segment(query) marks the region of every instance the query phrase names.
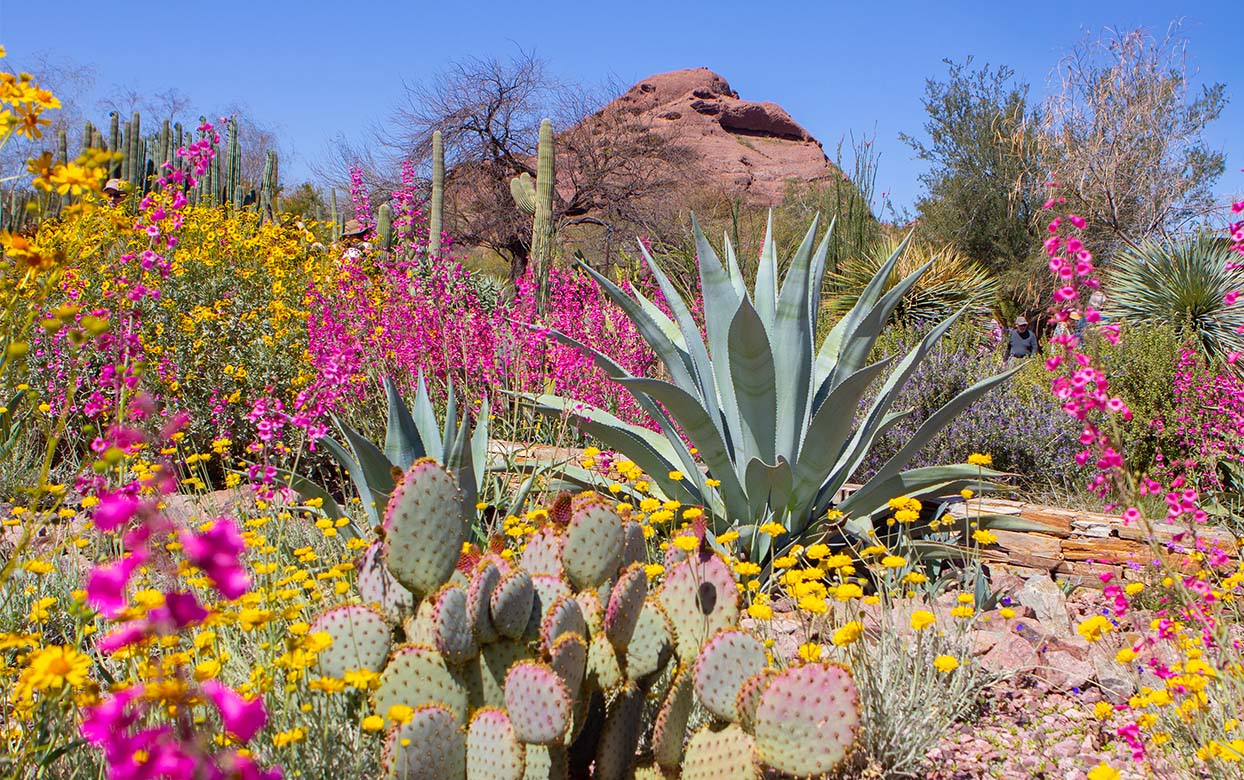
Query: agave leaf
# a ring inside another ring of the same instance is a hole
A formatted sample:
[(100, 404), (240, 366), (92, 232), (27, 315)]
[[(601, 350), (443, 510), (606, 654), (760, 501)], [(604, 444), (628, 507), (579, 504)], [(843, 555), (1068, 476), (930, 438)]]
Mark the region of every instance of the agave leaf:
[(448, 457), (455, 444), (458, 424), (457, 399), (452, 381), (448, 382), (447, 395), (447, 406), (441, 440), (441, 451), (446, 454), (442, 457)]
[(742, 447), (766, 463), (776, 462), (776, 429), (777, 407), (775, 367), (772, 349), (761, 316), (746, 299), (735, 314), (730, 328), (729, 339), (731, 376), (734, 383), (742, 428)]
[(856, 303), (846, 315), (835, 324), (819, 349), (814, 368), (814, 381), (818, 386), (824, 383), (833, 371), (838, 361), (844, 344), (875, 305), (884, 289), (890, 274), (906, 249), (911, 237), (911, 233), (899, 244), (886, 262), (882, 264), (878, 272), (860, 294)]
[(477, 489), (483, 485), (488, 461), (488, 445), (490, 426), (490, 406), (486, 396), (482, 401), (470, 443), (471, 459), (474, 466), (474, 476)]
[(366, 477), (362, 466), (344, 446), (331, 437), (323, 436), (320, 441), (348, 474), (352, 481), (370, 521), (371, 525), (380, 525), (382, 511), (388, 500), (388, 494), (374, 492)]
[(319, 499), (321, 503), (320, 508), (326, 517), (334, 521), (344, 517), (349, 519), (349, 523), (341, 529), (342, 535), (347, 539), (361, 536), (362, 532), (351, 516), (343, 510), (328, 490), (314, 481), (285, 469), (277, 468), (276, 473), (277, 480), (294, 491), (305, 500)]
[(821, 243), (813, 257), (807, 288), (808, 301), (807, 308), (812, 319), (814, 328), (817, 320), (824, 281), (830, 240), (834, 233), (837, 218), (835, 214), (831, 219)]
[(644, 310), (660, 328), (665, 335), (676, 348), (685, 355), (684, 359), (689, 362), (691, 359), (682, 333), (674, 322), (654, 303), (644, 296), (640, 290), (632, 286), (631, 292)]
[(745, 474), (745, 483), (753, 517), (762, 516), (766, 509), (771, 510), (775, 517), (781, 519), (786, 515), (792, 489), (793, 477), (789, 463), (779, 455), (776, 464), (771, 465), (754, 458), (747, 463)]
[(768, 215), (767, 226), (756, 275), (753, 298), (754, 306), (767, 331), (773, 328), (776, 306), (776, 284), (778, 260), (774, 238), (772, 209)]
[(386, 376), (383, 381), (388, 404), (388, 420), (384, 450), (385, 455), (392, 465), (407, 470), (414, 462), (426, 454), (417, 426), (392, 379)]
[(896, 424), (911, 414), (912, 409), (895, 412), (887, 412), (873, 427), (859, 429), (838, 461), (830, 475), (817, 494), (817, 499), (812, 508), (809, 519), (818, 517), (826, 512), (833, 498), (859, 466), (874, 442)]
[(859, 370), (836, 388), (812, 418), (800, 448), (795, 467), (794, 492), (797, 500), (808, 503), (815, 497), (839, 460), (854, 427), (855, 411), (858, 407), (860, 399), (877, 376), (895, 360), (890, 357)]
[(727, 234), (723, 233), (723, 251), (726, 261), (726, 267), (732, 286), (736, 293), (737, 300), (740, 301), (748, 296), (745, 280), (740, 269), (735, 250)]
[(444, 466), (454, 475), (463, 494), (463, 507), (469, 521), (477, 512), (476, 506), (478, 499), (478, 483), (476, 479), (476, 470), (473, 458), (472, 433), (469, 416), (464, 415), (452, 443), (445, 453)]
[[(689, 438), (698, 443), (699, 456), (713, 477), (721, 481), (720, 489), (728, 506), (741, 506), (747, 504), (747, 499), (739, 482), (735, 466), (730, 453), (708, 414), (693, 396), (677, 386), (659, 380), (631, 377), (616, 380), (633, 392), (643, 392), (658, 400), (674, 419)], [(688, 478), (699, 478), (698, 470), (687, 474)]]
[[(412, 413), (425, 455), (443, 445), (440, 426), (437, 420), (436, 414), (430, 398), (422, 369), (418, 374), (416, 395)], [(408, 468), (411, 464), (399, 465), (403, 468)], [(443, 456), (443, 451), (437, 455)]]
[[(776, 375), (777, 409), (790, 411), (777, 422), (776, 451), (794, 459), (807, 423), (808, 397), (814, 358), (814, 320), (808, 308), (808, 286), (819, 219), (815, 218), (793, 258), (777, 303), (771, 337)], [(827, 250), (828, 244), (822, 241), (822, 246)]]
[[(731, 381), (728, 343), (731, 320), (745, 296), (734, 284), (732, 274), (722, 268), (720, 260), (697, 223), (693, 218), (693, 232), (699, 263), (702, 293), (704, 298), (704, 318), (716, 387), (720, 398), (725, 430), (740, 430), (741, 426), (733, 382)], [(740, 454), (736, 449), (731, 457), (737, 459)]]
[(890, 289), (847, 336), (843, 343), (838, 359), (831, 376), (827, 381), (833, 386), (844, 380), (847, 374), (856, 370), (864, 363), (887, 324), (892, 313), (904, 295), (932, 265), (932, 260)]
[(675, 383), (681, 385), (698, 387), (698, 383), (693, 377), (694, 370), (688, 355), (677, 347), (666, 335), (659, 324), (651, 318), (639, 303), (610, 280), (582, 261), (576, 260), (577, 265), (597, 281), (610, 299), (623, 310), (636, 326), (642, 336), (666, 367)]
[(927, 494), (930, 489), (960, 483), (973, 485), (1005, 475), (1001, 472), (964, 463), (916, 468), (882, 479), (873, 479), (845, 499), (836, 509), (853, 518), (870, 515), (893, 498), (901, 496), (916, 497)]

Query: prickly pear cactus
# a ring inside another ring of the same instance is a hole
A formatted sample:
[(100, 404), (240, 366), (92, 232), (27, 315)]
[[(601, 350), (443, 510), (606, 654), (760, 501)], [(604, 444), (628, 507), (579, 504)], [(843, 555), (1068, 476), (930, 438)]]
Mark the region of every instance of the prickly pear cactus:
[(428, 704), (440, 704), (452, 713), (459, 723), (465, 723), (468, 707), (467, 692), (464, 686), (454, 677), (444, 659), (435, 649), (420, 645), (406, 645), (396, 650), (381, 675), (378, 687), (373, 695), (373, 710), (384, 717), (394, 705), (400, 705), (415, 708)]
[(694, 661), (703, 642), (719, 630), (737, 625), (739, 613), (739, 596), (735, 580), (728, 564), (717, 554), (697, 551), (670, 569), (658, 595), (658, 599), (673, 624), (679, 658), (687, 664)]
[(739, 629), (723, 629), (706, 642), (695, 663), (693, 675), (696, 693), (703, 705), (718, 718), (736, 722), (740, 720), (737, 704), (738, 695), (744, 684), (753, 676), (763, 671), (767, 664), (767, 652), (762, 642), (753, 635)]
[(419, 597), (427, 597), (446, 583), (454, 573), (468, 529), (462, 493), (452, 475), (432, 459), (424, 458), (415, 462), (395, 487), (386, 508), (384, 524), (387, 535), (387, 563), (389, 570), (406, 588)]
[(570, 725), (572, 701), (563, 679), (550, 666), (534, 661), (524, 661), (512, 667), (507, 675), (505, 685), (506, 710), (514, 715), (514, 728), (519, 740), (525, 743), (547, 745), (559, 745)]
[(535, 598), (535, 592), (532, 577), (528, 572), (520, 569), (511, 572), (500, 579), (491, 597), (490, 608), (493, 625), (502, 636), (517, 640), (524, 633), (531, 617)]
[(687, 746), (682, 768), (681, 780), (759, 780), (761, 774), (753, 759), (754, 739), (734, 723), (718, 731), (706, 726), (695, 734)]
[(369, 607), (358, 605), (343, 605), (331, 609), (323, 613), (312, 622), (309, 629), (311, 633), (326, 632), (333, 638), (332, 644), (317, 654), (318, 671), (324, 676), (341, 679), (349, 671), (366, 670), (379, 673), (383, 668), (392, 642), (392, 626), (385, 616)]
[(495, 708), (484, 708), (477, 711), (472, 718), (466, 740), (466, 780), (522, 780), (525, 772), (525, 750), (517, 739), (508, 714), (503, 710)]
[(562, 552), (562, 562), (571, 585), (580, 590), (598, 587), (616, 573), (622, 561), (624, 538), (622, 521), (614, 507), (603, 499), (593, 495), (576, 497)]
[(767, 766), (790, 775), (804, 776), (825, 774), (842, 763), (854, 744), (860, 723), (859, 695), (853, 679), (845, 667), (826, 663), (793, 667), (775, 675), (761, 695), (755, 714), (755, 744), (757, 758)]
[(446, 707), (436, 704), (427, 704), (416, 708), (412, 720), (390, 731), (382, 751), (381, 760), (384, 776), (390, 780), (445, 780), (449, 778), (463, 778), (466, 773), (466, 742), (459, 719)]

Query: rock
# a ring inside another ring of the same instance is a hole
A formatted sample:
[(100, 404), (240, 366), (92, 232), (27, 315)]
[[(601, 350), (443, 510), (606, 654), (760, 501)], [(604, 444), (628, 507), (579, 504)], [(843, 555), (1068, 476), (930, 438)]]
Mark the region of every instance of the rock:
[(1094, 674), (1098, 685), (1111, 701), (1118, 703), (1125, 701), (1135, 692), (1135, 685), (1134, 676), (1130, 674), (1118, 664), (1107, 649), (1095, 647), (1090, 650), (1090, 659), (1094, 670)]
[(980, 663), (987, 671), (997, 674), (1016, 674), (1036, 669), (1040, 663), (1038, 653), (1026, 640), (1014, 631), (1004, 631), (1000, 632), (979, 632), (991, 636), (981, 641), (989, 643), (988, 648), (980, 657)]
[(1079, 658), (1064, 650), (1054, 650), (1041, 654), (1041, 666), (1037, 668), (1036, 674), (1056, 688), (1067, 690), (1084, 687), (1093, 678), (1095, 671), (1093, 665), (1087, 660)]
[(1071, 635), (1071, 627), (1068, 612), (1066, 596), (1057, 584), (1050, 577), (1040, 576), (1033, 576), (1013, 595), (1013, 600), (1020, 604), (1031, 608), (1043, 625), (1060, 635)]

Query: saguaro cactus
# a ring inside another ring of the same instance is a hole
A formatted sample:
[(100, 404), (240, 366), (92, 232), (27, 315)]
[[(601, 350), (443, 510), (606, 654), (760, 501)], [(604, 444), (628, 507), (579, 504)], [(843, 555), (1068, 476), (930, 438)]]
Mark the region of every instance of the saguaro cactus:
[(441, 239), (443, 228), (443, 209), (445, 168), (444, 155), (444, 146), (441, 132), (437, 130), (432, 133), (432, 161), (433, 165), (429, 223), (428, 258), (439, 256), (441, 248)]
[(535, 207), (531, 248), (531, 259), (534, 263), (537, 282), (537, 304), (539, 311), (543, 312), (547, 302), (549, 273), (553, 258), (554, 240), (553, 203), (555, 176), (555, 166), (552, 125), (548, 118), (541, 120), (537, 158), (537, 174), (535, 188)]

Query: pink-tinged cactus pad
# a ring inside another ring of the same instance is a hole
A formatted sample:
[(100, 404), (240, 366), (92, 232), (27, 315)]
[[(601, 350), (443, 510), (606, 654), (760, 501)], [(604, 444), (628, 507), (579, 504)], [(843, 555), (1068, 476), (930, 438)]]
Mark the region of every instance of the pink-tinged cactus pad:
[(641, 564), (633, 564), (621, 574), (610, 595), (604, 618), (604, 630), (610, 641), (619, 652), (623, 652), (630, 641), (648, 593), (648, 579)]
[(503, 709), (485, 708), (476, 712), (472, 719), (467, 733), (466, 746), (466, 780), (523, 780), (525, 765), (524, 747), (517, 740), (508, 715)]
[(767, 652), (762, 642), (751, 634), (739, 629), (725, 629), (712, 636), (704, 645), (694, 667), (695, 690), (704, 706), (716, 716), (722, 719), (737, 722), (740, 718), (737, 706), (738, 693), (746, 681), (763, 670), (767, 664)]
[(358, 563), (357, 588), (364, 603), (375, 605), (394, 618), (405, 612), (413, 611), (415, 604), (415, 597), (393, 577), (385, 564), (384, 548), (381, 542), (374, 542), (366, 550)]
[(442, 705), (452, 713), (460, 724), (465, 722), (467, 711), (467, 692), (451, 673), (443, 657), (433, 648), (420, 645), (405, 645), (394, 652), (380, 677), (378, 686), (373, 695), (373, 712), (384, 717), (393, 705), (403, 705), (414, 708), (433, 703)]
[(647, 544), (643, 529), (638, 523), (628, 521), (623, 524), (623, 534), (624, 540), (621, 567), (626, 567), (635, 564), (645, 565), (648, 561), (647, 554)]
[(622, 521), (614, 507), (603, 499), (592, 497), (583, 497), (576, 499), (562, 552), (562, 560), (567, 578), (576, 589), (597, 588), (617, 572), (622, 560), (624, 542)]
[(317, 654), (318, 669), (321, 675), (339, 679), (349, 671), (366, 670), (378, 673), (383, 668), (391, 646), (392, 626), (386, 617), (372, 608), (360, 605), (343, 605), (328, 610), (317, 617), (310, 625), (309, 633), (327, 632), (333, 639), (332, 644)]
[(564, 634), (571, 633), (579, 635), (586, 640), (588, 632), (582, 611), (578, 603), (569, 593), (557, 598), (547, 610), (541, 622), (540, 631), (540, 644), (541, 652), (549, 656), (553, 643)]
[(478, 564), (471, 577), (467, 595), (467, 617), (477, 642), (482, 644), (495, 641), (498, 637), (498, 633), (493, 623), (491, 613), (491, 599), (501, 579), (501, 571), (493, 560), (485, 559)]
[(570, 726), (572, 700), (563, 680), (547, 665), (532, 661), (525, 661), (517, 664), (510, 669), (506, 679), (504, 692), (506, 705), (519, 741), (526, 743), (548, 745), (559, 744)]
[(566, 748), (562, 746), (549, 746), (529, 744), (525, 746), (526, 752), (526, 770), (523, 780), (565, 780), (569, 773), (568, 756)]
[(432, 619), (435, 647), (450, 664), (461, 665), (473, 658), (478, 651), (478, 647), (467, 612), (467, 593), (458, 585), (446, 585), (429, 599), (433, 605)]
[(493, 624), (498, 632), (503, 636), (513, 639), (519, 638), (525, 631), (532, 614), (535, 597), (535, 592), (531, 575), (523, 570), (519, 569), (511, 572), (501, 578), (492, 596), (490, 607)]
[(650, 599), (645, 603), (625, 653), (626, 674), (629, 679), (636, 681), (642, 680), (664, 668), (672, 655), (675, 644), (675, 637), (672, 624), (662, 608), (656, 600)]
[(591, 635), (604, 632), (604, 608), (598, 593), (594, 590), (585, 590), (574, 594), (586, 621)]
[(754, 735), (755, 727), (755, 714), (760, 702), (761, 697), (773, 678), (774, 672), (770, 668), (749, 678), (741, 687), (736, 698), (736, 709), (739, 715), (739, 723), (746, 732)]
[(550, 654), (550, 667), (561, 677), (572, 697), (577, 699), (587, 670), (588, 646), (582, 635), (575, 633), (564, 633), (553, 643)]
[(739, 594), (733, 574), (728, 564), (714, 552), (704, 556), (697, 553), (670, 569), (658, 595), (658, 599), (673, 624), (679, 658), (685, 663), (693, 663), (703, 642), (720, 629), (736, 626), (739, 614)]
[(657, 715), (653, 728), (652, 749), (657, 764), (666, 769), (675, 770), (681, 765), (688, 724), (694, 703), (694, 688), (689, 669), (682, 669), (676, 676)]
[(625, 681), (621, 664), (617, 652), (604, 634), (596, 634), (589, 639), (588, 652), (588, 674), (590, 682), (593, 686), (605, 691), (612, 691), (622, 686)]
[(755, 715), (755, 741), (758, 758), (763, 764), (786, 774), (803, 776), (827, 774), (844, 761), (854, 742), (860, 726), (860, 703), (857, 688), (848, 670), (836, 664), (809, 664), (777, 672), (761, 696)]
[(486, 706), (505, 707), (504, 688), (506, 676), (510, 668), (521, 661), (535, 660), (526, 641), (503, 639), (497, 642), (481, 646), (478, 664), (482, 704)]
[(559, 577), (563, 575), (562, 549), (565, 539), (554, 526), (546, 526), (538, 531), (528, 542), (521, 559), (521, 567), (534, 575), (550, 575)]
[(427, 704), (416, 708), (412, 719), (406, 724), (396, 727), (389, 733), (381, 753), (382, 770), (387, 780), (448, 780), (466, 777), (466, 738), (459, 722), (449, 708), (436, 704)]
[(682, 769), (681, 780), (759, 780), (761, 773), (753, 758), (754, 739), (735, 724), (730, 724), (723, 729), (714, 731), (711, 727), (706, 727), (697, 732), (688, 743)]

